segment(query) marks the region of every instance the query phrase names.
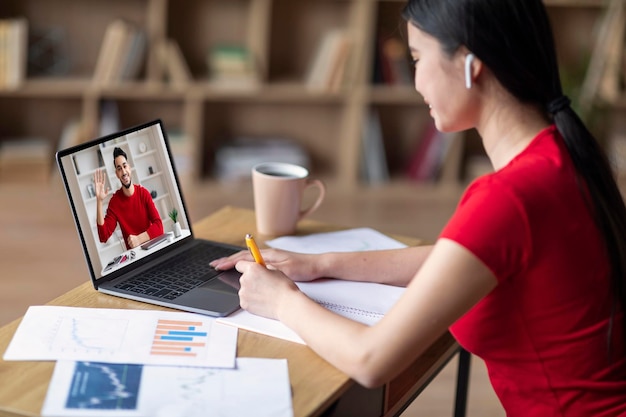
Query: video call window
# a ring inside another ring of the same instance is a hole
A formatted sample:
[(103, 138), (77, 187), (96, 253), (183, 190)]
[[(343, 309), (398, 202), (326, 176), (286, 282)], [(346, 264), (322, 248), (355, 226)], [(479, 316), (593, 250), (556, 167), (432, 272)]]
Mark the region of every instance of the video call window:
[[(91, 272), (97, 279), (122, 268), (172, 244), (178, 240), (190, 235), (189, 224), (183, 205), (170, 156), (168, 152), (161, 124), (156, 122), (118, 137), (111, 136), (79, 146), (71, 152), (60, 157), (61, 171), (70, 191), (70, 198), (78, 230), (89, 259)], [(129, 249), (123, 238), (119, 224), (106, 242), (100, 242), (96, 220), (97, 201), (96, 192), (96, 172), (102, 173), (100, 179), (104, 181), (105, 187), (109, 192), (103, 203), (103, 209), (105, 213), (113, 195), (123, 184), (116, 174), (116, 168), (114, 162), (114, 151), (117, 147), (127, 155), (127, 166), (130, 171), (130, 181), (146, 189), (161, 221), (163, 228), (163, 235), (160, 241), (149, 248), (143, 249), (139, 246)], [(175, 209), (178, 226), (173, 221), (171, 215)]]

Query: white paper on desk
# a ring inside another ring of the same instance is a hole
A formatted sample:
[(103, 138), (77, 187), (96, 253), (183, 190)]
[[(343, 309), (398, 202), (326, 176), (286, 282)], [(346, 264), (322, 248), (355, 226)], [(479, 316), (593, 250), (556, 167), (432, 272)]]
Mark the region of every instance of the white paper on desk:
[(135, 364), (176, 365), (233, 368), (235, 364), (237, 337), (237, 329), (216, 322), (213, 318), (191, 313), (144, 310), (132, 310), (47, 306), (30, 306), (20, 324), (4, 355), (4, 360), (72, 360)]
[(270, 319), (249, 313), (245, 310), (241, 309), (226, 317), (221, 317), (217, 319), (221, 323), (254, 332), (289, 341), (304, 344), (306, 343), (292, 330), (281, 322), (276, 320)]
[(264, 242), (270, 247), (302, 253), (342, 252), (393, 249), (407, 247), (402, 243), (397, 241), (371, 228), (356, 228), (345, 230), (332, 232), (320, 233), (302, 236), (289, 236), (281, 237)]
[[(371, 326), (379, 321), (401, 296), (406, 288), (375, 283), (348, 281), (332, 279), (319, 279), (312, 282), (296, 282), (299, 288), (313, 300), (340, 315)], [(360, 228), (336, 232), (322, 233), (303, 236), (287, 236), (265, 242), (268, 246), (303, 253), (312, 253), (348, 251), (394, 249), (406, 247), (407, 246), (372, 229), (366, 228)], [(242, 309), (226, 317), (218, 318), (217, 321), (244, 329), (303, 344), (305, 343), (297, 334), (281, 322), (257, 316)]]
[(287, 360), (281, 359), (237, 358), (236, 369), (224, 369), (189, 367), (116, 364), (89, 362), (61, 361), (57, 362), (42, 411), (43, 416), (85, 417), (102, 416), (120, 417), (124, 416), (177, 417), (203, 417), (207, 415), (230, 416), (293, 417)]

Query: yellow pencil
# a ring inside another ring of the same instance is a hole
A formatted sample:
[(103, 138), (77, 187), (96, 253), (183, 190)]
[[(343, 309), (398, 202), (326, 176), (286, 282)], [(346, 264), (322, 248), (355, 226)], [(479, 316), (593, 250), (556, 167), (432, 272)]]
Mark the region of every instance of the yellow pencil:
[(258, 247), (252, 235), (248, 233), (245, 237), (246, 244), (254, 259), (256, 263), (257, 263), (263, 266), (267, 266), (266, 265)]

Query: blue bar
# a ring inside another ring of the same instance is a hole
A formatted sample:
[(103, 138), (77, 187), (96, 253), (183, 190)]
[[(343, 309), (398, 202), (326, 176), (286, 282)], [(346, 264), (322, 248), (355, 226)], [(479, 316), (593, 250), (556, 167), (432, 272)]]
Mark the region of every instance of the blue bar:
[(169, 331), (166, 333), (170, 335), (187, 336), (202, 336), (206, 337), (207, 336), (207, 332), (197, 332), (177, 331)]
[(187, 352), (192, 350), (192, 348), (191, 347), (187, 347), (183, 349), (186, 351), (187, 351)]
[(163, 340), (185, 341), (192, 341), (194, 340), (193, 337), (189, 337), (173, 336), (160, 336), (160, 339)]

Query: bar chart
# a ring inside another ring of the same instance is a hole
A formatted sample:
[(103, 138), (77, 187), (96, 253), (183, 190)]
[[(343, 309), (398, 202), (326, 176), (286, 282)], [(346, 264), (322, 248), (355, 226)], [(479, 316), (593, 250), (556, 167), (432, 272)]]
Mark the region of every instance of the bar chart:
[(196, 357), (206, 350), (209, 334), (208, 330), (203, 322), (159, 319), (157, 324), (151, 350), (151, 355), (179, 356)]
[(233, 368), (235, 363), (238, 328), (218, 323), (213, 319), (192, 313), (113, 309), (77, 308), (54, 306), (30, 306), (3, 356), (3, 360), (65, 360), (133, 364), (171, 365)]

